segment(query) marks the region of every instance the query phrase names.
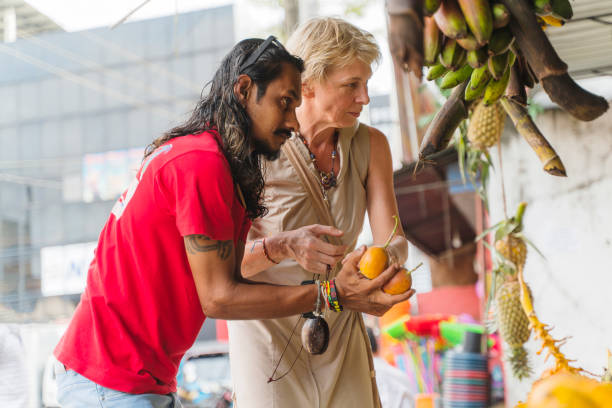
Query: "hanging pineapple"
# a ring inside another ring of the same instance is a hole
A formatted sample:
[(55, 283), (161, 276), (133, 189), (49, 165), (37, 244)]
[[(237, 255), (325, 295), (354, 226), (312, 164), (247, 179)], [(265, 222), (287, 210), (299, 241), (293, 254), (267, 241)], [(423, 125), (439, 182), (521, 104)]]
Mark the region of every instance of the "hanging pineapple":
[(506, 114), (504, 109), (498, 101), (488, 106), (482, 101), (480, 101), (475, 108), (469, 122), (467, 136), (470, 143), (477, 149), (483, 151), (497, 144), (499, 141), (503, 130)]
[(494, 286), (491, 297), (495, 318), (495, 325), (504, 341), (508, 344), (510, 351), (508, 359), (515, 377), (522, 379), (528, 377), (531, 373), (527, 352), (523, 345), (529, 339), (531, 331), (529, 325), (529, 320), (523, 308), (521, 301), (521, 288), (518, 278), (517, 270), (522, 270), (526, 257), (526, 246), (521, 234), (522, 228), (522, 218), (527, 204), (523, 202), (519, 204), (516, 215), (497, 224), (485, 233), (491, 230), (495, 230), (495, 247), (504, 259), (493, 272)]
[(510, 233), (505, 237), (495, 242), (495, 249), (505, 258), (514, 264), (517, 268), (525, 265), (527, 253), (527, 248), (526, 244), (522, 238), (515, 235), (515, 233)]
[(501, 336), (510, 348), (510, 355), (508, 360), (512, 368), (513, 373), (519, 380), (528, 377), (531, 373), (531, 369), (529, 365), (527, 352), (523, 345), (529, 339), (530, 335), (529, 321), (523, 309), (520, 298), (520, 285), (517, 279), (516, 278), (504, 282), (496, 293), (495, 297), (498, 327)]
[(527, 255), (527, 247), (524, 239), (521, 233), (522, 229), (522, 219), (527, 204), (523, 202), (519, 204), (516, 215), (508, 220), (501, 223), (497, 229), (495, 237), (495, 249), (507, 260), (511, 262), (516, 269), (523, 268), (525, 264)]

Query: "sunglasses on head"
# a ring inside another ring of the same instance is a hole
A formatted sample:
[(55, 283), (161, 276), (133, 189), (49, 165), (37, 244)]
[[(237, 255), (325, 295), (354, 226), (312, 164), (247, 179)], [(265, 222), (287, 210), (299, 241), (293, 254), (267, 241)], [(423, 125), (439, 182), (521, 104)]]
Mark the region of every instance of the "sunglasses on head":
[(240, 71), (242, 72), (248, 68), (255, 64), (260, 57), (271, 44), (275, 46), (280, 49), (285, 50), (285, 47), (279, 42), (275, 36), (271, 35), (262, 43), (258, 47), (240, 67)]

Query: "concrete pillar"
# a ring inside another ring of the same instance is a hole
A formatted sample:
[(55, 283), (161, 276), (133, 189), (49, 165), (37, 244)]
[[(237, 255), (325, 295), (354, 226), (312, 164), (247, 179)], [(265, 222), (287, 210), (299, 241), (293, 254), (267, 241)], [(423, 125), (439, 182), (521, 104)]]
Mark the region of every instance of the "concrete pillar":
[(4, 42), (7, 43), (15, 42), (17, 37), (17, 21), (15, 9), (16, 8), (10, 7), (4, 10), (3, 18), (4, 26)]

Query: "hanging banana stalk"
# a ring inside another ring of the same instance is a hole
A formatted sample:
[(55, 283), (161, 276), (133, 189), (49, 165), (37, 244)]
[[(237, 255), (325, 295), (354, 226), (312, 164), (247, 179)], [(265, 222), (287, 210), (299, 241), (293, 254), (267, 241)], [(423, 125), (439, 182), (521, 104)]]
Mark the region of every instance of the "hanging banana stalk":
[(520, 49), (551, 100), (578, 119), (584, 121), (594, 120), (608, 110), (608, 103), (604, 98), (586, 91), (573, 81), (567, 72), (567, 66), (559, 57), (549, 40), (540, 27), (535, 16), (526, 0), (501, 0), (513, 17), (508, 25), (515, 38), (515, 42)]
[(512, 120), (517, 130), (532, 148), (544, 166), (543, 169), (551, 175), (567, 177), (566, 171), (560, 158), (547, 140), (537, 127), (529, 115), (526, 107), (510, 99), (503, 97), (500, 101), (502, 105)]
[(456, 129), (462, 121), (468, 117), (468, 109), (472, 102), (463, 100), (465, 91), (469, 81), (464, 81), (463, 83), (455, 87), (450, 96), (439, 111), (437, 113), (429, 126), (421, 144), (419, 155), (419, 161), (424, 160), (432, 154), (440, 151), (446, 147)]
[(510, 69), (510, 77), (508, 85), (505, 92), (506, 97), (523, 106), (527, 106), (527, 96), (525, 86), (520, 79), (520, 71), (519, 64), (515, 63)]

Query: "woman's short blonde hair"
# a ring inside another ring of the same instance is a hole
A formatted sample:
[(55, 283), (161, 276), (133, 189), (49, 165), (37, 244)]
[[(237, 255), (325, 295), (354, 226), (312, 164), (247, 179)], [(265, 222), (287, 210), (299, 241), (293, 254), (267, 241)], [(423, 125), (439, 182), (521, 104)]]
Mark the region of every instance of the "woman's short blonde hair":
[(305, 62), (306, 67), (302, 75), (302, 81), (324, 81), (331, 68), (341, 68), (358, 59), (369, 65), (379, 62), (381, 55), (380, 50), (372, 34), (353, 25), (339, 18), (326, 17), (324, 18), (314, 18), (302, 23), (290, 37), (287, 42), (287, 48), (289, 52), (302, 58)]

